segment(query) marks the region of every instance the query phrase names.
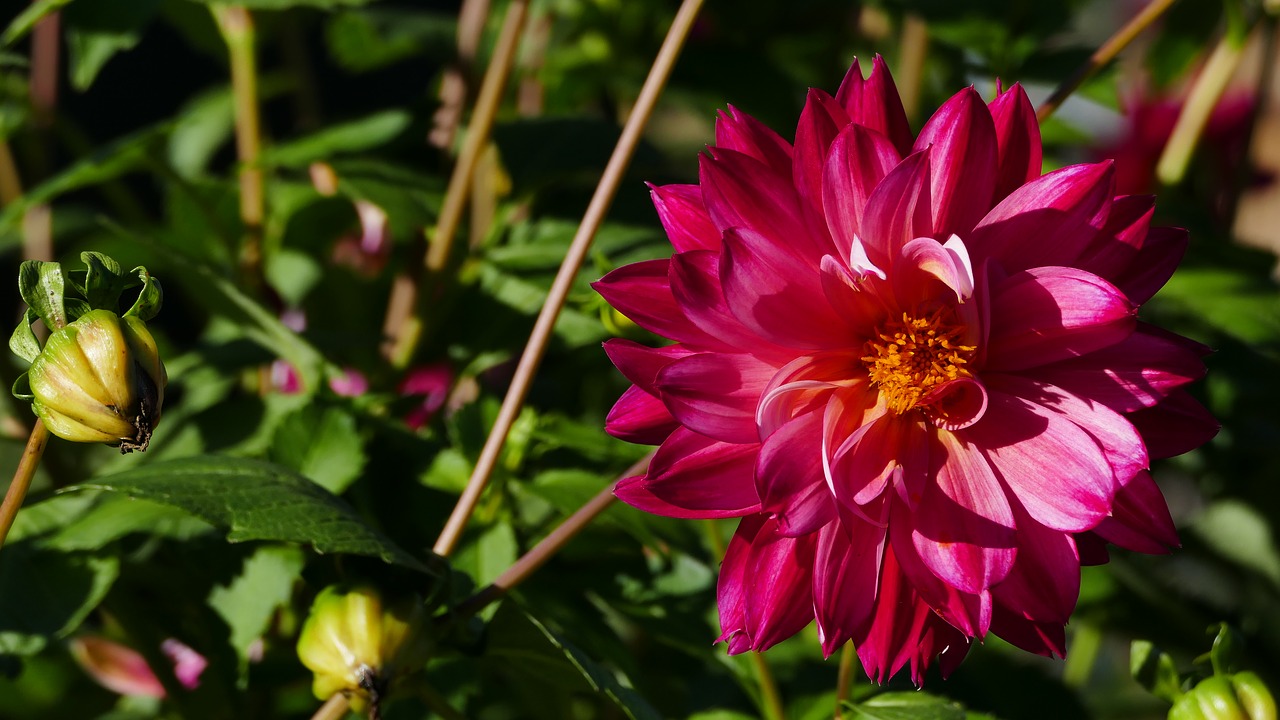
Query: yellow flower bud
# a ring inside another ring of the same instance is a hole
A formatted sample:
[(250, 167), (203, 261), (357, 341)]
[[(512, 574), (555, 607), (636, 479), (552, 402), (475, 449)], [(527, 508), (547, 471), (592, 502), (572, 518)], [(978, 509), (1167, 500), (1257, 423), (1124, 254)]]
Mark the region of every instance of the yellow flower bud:
[(28, 372), (34, 410), (53, 434), (71, 441), (103, 443), (120, 446), (121, 452), (144, 451), (160, 418), (167, 377), (154, 340), (143, 321), (135, 317), (120, 317), (108, 310), (93, 310), (52, 334)]

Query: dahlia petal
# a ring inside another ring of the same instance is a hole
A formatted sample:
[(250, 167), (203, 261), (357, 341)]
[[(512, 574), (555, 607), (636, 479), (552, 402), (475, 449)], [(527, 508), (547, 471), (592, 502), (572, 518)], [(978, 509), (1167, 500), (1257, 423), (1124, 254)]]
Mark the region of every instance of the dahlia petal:
[(672, 293), (668, 277), (669, 259), (659, 259), (634, 263), (613, 270), (591, 285), (610, 305), (645, 329), (656, 334), (682, 342), (699, 343), (716, 347), (721, 345), (715, 338), (700, 330), (686, 318)]
[(1115, 488), (1112, 470), (1096, 440), (1074, 423), (1059, 414), (1017, 397), (989, 389), (989, 404), (982, 421), (956, 433), (958, 438), (983, 451), (991, 465), (1033, 519), (1055, 530), (1077, 532), (1091, 529), (1108, 514)]
[(878, 132), (891, 140), (901, 155), (907, 155), (911, 150), (913, 138), (903, 105), (891, 75), (881, 56), (875, 55), (870, 76), (864, 80), (858, 61), (854, 60), (836, 95), (836, 99), (845, 109), (853, 122)]
[(1007, 272), (1043, 266), (1071, 266), (1094, 241), (1105, 224), (1110, 211), (1114, 184), (1114, 172), (1110, 162), (1069, 166), (1047, 174), (1031, 181), (1015, 190), (985, 215), (966, 239), (971, 253), (978, 258), (996, 258)]
[(794, 537), (813, 533), (836, 518), (834, 500), (825, 482), (819, 444), (821, 436), (822, 412), (810, 412), (783, 425), (765, 440), (761, 447), (756, 468), (757, 491), (761, 501), (761, 511), (776, 517), (779, 535)]
[(1149, 230), (1140, 249), (1126, 270), (1119, 273), (1113, 282), (1137, 304), (1145, 303), (1167, 282), (1182, 259), (1189, 244), (1189, 234), (1184, 228), (1156, 227)]
[(934, 388), (921, 398), (920, 406), (934, 426), (949, 431), (960, 430), (968, 427), (979, 421), (985, 413), (988, 403), (987, 392), (982, 383), (972, 378), (959, 378)]
[(824, 167), (832, 142), (843, 127), (849, 124), (849, 119), (843, 108), (826, 92), (816, 89), (810, 89), (797, 126), (793, 156), (792, 175), (798, 195), (805, 207), (817, 217), (822, 217)]
[(814, 582), (814, 607), (818, 630), (824, 654), (829, 657), (857, 633), (857, 629), (866, 627), (870, 624), (879, 592), (878, 584), (885, 543), (885, 529), (869, 523), (831, 523), (819, 532), (815, 559)]
[(638, 386), (632, 385), (621, 396), (608, 413), (605, 423), (605, 431), (615, 437), (632, 443), (655, 445), (660, 444), (680, 425), (661, 401)]
[(816, 538), (813, 534), (798, 539), (779, 535), (776, 521), (767, 518), (760, 524), (752, 518), (741, 523), (727, 550), (718, 585), (718, 597), (721, 610), (722, 640), (730, 639), (730, 653), (736, 652), (732, 637), (741, 634), (749, 638), (749, 649), (762, 651), (799, 632), (814, 618), (812, 594), (813, 562)]
[(802, 206), (789, 173), (781, 174), (752, 157), (728, 150), (716, 149), (714, 157), (700, 156), (700, 182), (706, 207), (713, 222), (721, 233), (733, 228), (746, 228), (767, 238), (779, 248), (787, 248), (801, 257), (810, 258), (815, 268), (821, 256), (832, 251), (830, 239), (823, 227), (820, 235), (806, 231), (811, 225)]
[(680, 345), (674, 345), (652, 348), (630, 340), (621, 338), (613, 338), (602, 344), (608, 357), (624, 376), (630, 381), (652, 395), (658, 395), (654, 383), (660, 370), (674, 360), (691, 355), (694, 352)]
[(901, 248), (914, 238), (932, 236), (934, 232), (931, 208), (929, 177), (930, 173), (930, 152), (926, 150), (910, 155), (890, 171), (871, 194), (862, 221), (862, 239), (865, 252), (870, 261), (880, 268), (889, 270), (891, 260)]
[(1161, 491), (1149, 473), (1143, 472), (1136, 475), (1118, 491), (1113, 506), (1112, 516), (1105, 519), (1092, 531), (1100, 537), (1111, 543), (1130, 550), (1150, 554), (1167, 554), (1169, 550), (1180, 546), (1176, 529)]
[(1113, 471), (1117, 488), (1136, 474), (1148, 468), (1149, 458), (1141, 436), (1126, 418), (1105, 405), (1084, 400), (1048, 383), (1021, 377), (991, 373), (985, 378), (989, 388), (1015, 396), (1057, 413), (1087, 432), (1098, 443)]
[(1144, 438), (1150, 457), (1154, 459), (1173, 457), (1197, 448), (1215, 437), (1221, 427), (1214, 417), (1196, 400), (1184, 390), (1175, 390), (1154, 406), (1133, 413), (1127, 416)]
[(827, 470), (835, 497), (844, 504), (866, 505), (882, 495), (891, 479), (902, 476), (907, 467), (918, 473), (928, 468), (928, 448), (921, 439), (924, 434), (918, 423), (894, 414), (887, 413), (863, 425), (847, 437), (831, 456)]
[(660, 396), (674, 417), (686, 428), (714, 439), (732, 443), (758, 443), (760, 439), (755, 419), (756, 407), (760, 396), (777, 368), (746, 354), (704, 353), (681, 358), (665, 366), (657, 376), (656, 386)]
[(939, 446), (931, 453), (933, 482), (925, 485), (922, 497), (912, 515), (915, 525), (912, 531), (912, 542), (922, 561), (934, 575), (956, 589), (969, 593), (980, 593), (1004, 578), (1013, 566), (1016, 554), (1014, 517), (1002, 486), (986, 462), (976, 450), (969, 448), (949, 433), (938, 433)]
[(883, 684), (911, 660), (919, 646), (919, 639), (925, 631), (930, 617), (936, 617), (907, 580), (902, 571), (891, 544), (883, 541), (884, 549), (881, 555), (880, 575), (874, 598), (874, 610), (869, 627), (853, 626), (853, 639), (855, 648), (865, 672), (875, 682)]
[(720, 233), (711, 220), (703, 203), (700, 186), (689, 184), (673, 184), (658, 186), (649, 184), (652, 201), (675, 252), (679, 253), (694, 250), (706, 250), (719, 251)]
[(759, 512), (759, 498), (756, 492), (753, 474), (759, 447), (718, 442), (679, 427), (658, 449), (645, 476), (625, 479), (619, 482), (614, 494), (622, 501), (647, 512), (672, 517), (697, 519), (739, 517)]
[(988, 106), (994, 122), (998, 147), (998, 168), (993, 201), (998, 202), (1022, 185), (1039, 177), (1042, 169), (1042, 151), (1041, 136), (1034, 109), (1025, 91), (1020, 84), (1016, 83), (1007, 90), (999, 94)]
[(728, 306), (742, 323), (775, 344), (804, 349), (822, 349), (848, 346), (855, 343), (853, 335), (828, 303), (821, 285), (809, 281), (814, 269), (805, 266), (805, 262), (762, 235), (745, 228), (726, 231), (720, 271), (721, 283)]
[(754, 157), (782, 174), (790, 174), (792, 149), (791, 145), (776, 132), (760, 121), (730, 105), (727, 111), (719, 111), (715, 129), (715, 140), (717, 149), (729, 149)]
[(1112, 200), (1105, 224), (1091, 245), (1085, 249), (1072, 265), (1096, 274), (1114, 283), (1116, 278), (1128, 270), (1139, 250), (1145, 241), (1154, 211), (1155, 197), (1148, 195), (1119, 196)]
[(1119, 412), (1131, 412), (1154, 405), (1173, 391), (1203, 376), (1205, 368), (1196, 347), (1184, 339), (1139, 322), (1133, 333), (1120, 342), (1078, 358), (1073, 358), (1036, 368), (1035, 378), (1057, 386), (1077, 396), (1101, 403)]
[[(831, 255), (823, 257), (820, 268), (822, 290), (829, 304), (856, 337), (869, 337), (888, 314), (888, 309), (866, 275), (857, 276)], [(867, 264), (883, 277), (883, 272), (871, 265), (868, 260)], [(861, 248), (860, 241), (855, 247)]]
[(966, 237), (991, 206), (996, 182), (998, 147), (995, 127), (990, 112), (976, 91), (971, 87), (959, 92), (940, 107), (924, 126), (914, 146), (916, 150), (932, 147), (931, 197), (933, 228), (938, 235), (960, 234)]
[(966, 248), (957, 236), (953, 235), (945, 244), (927, 237), (913, 239), (903, 246), (895, 263), (893, 282), (895, 294), (904, 307), (914, 307), (940, 296), (938, 283), (952, 292), (957, 302), (963, 303), (972, 296), (974, 285), (973, 271)]
[(1080, 585), (1080, 562), (1075, 542), (1070, 534), (1048, 528), (1031, 518), (1017, 502), (1011, 504), (1017, 528), (1018, 556), (1010, 573), (992, 592), (996, 605), (1010, 609), (1013, 613), (1028, 620), (1061, 624), (1067, 622), (1077, 603)]
[(985, 365), (989, 371), (1009, 371), (1022, 370), (1081, 355), (1115, 344), (1129, 335), (1136, 325), (1136, 309), (1120, 291), (1099, 277), (1073, 268), (1061, 267), (1041, 267), (1016, 273), (992, 288), (990, 308), (990, 335)]
[(990, 622), (992, 601), (989, 590), (971, 593), (960, 590), (943, 581), (926, 565), (915, 548), (913, 538), (913, 515), (904, 503), (894, 502), (890, 513), (889, 524), (889, 538), (892, 550), (907, 581), (936, 614), (966, 635), (972, 637), (982, 637), (987, 633)]
[(681, 310), (696, 329), (712, 340), (703, 341), (702, 346), (736, 352), (745, 349), (759, 357), (782, 358), (781, 362), (786, 362), (794, 356), (794, 350), (781, 348), (759, 336), (756, 332), (742, 325), (730, 309), (724, 295), (720, 281), (721, 253), (708, 251), (691, 251), (676, 255), (671, 259), (669, 274), (670, 289)]
[(1062, 623), (1040, 622), (1029, 620), (997, 604), (993, 612), (991, 632), (1018, 648), (1047, 657), (1065, 658), (1066, 652), (1065, 630)]
[(848, 368), (853, 358), (847, 353), (836, 352), (799, 356), (775, 373), (762, 393), (756, 411), (756, 421), (761, 437), (768, 437), (781, 425), (826, 403), (828, 394), (838, 387), (851, 387), (862, 382), (846, 379)]
[(1082, 566), (1095, 566), (1107, 564), (1110, 560), (1107, 543), (1093, 531), (1074, 534), (1074, 540), (1076, 544)]
[(846, 262), (852, 264), (855, 256), (853, 248), (858, 247), (858, 253), (864, 255), (859, 238), (869, 198), (876, 187), (889, 171), (900, 162), (901, 156), (886, 137), (861, 125), (851, 124), (843, 129), (831, 144), (823, 170), (822, 205), (828, 228), (838, 251)]

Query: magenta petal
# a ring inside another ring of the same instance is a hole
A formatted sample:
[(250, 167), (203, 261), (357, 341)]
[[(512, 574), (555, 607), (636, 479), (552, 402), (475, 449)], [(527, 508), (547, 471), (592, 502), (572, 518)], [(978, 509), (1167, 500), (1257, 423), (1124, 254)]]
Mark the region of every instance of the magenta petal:
[(915, 526), (912, 532), (913, 544), (922, 561), (937, 577), (958, 590), (975, 594), (986, 590), (1006, 576), (1014, 563), (1016, 552), (1014, 517), (1003, 488), (984, 458), (975, 450), (966, 446), (949, 433), (938, 433), (939, 446), (932, 454), (934, 482), (925, 485), (922, 497), (912, 516)]
[(1116, 288), (1095, 275), (1068, 267), (1044, 267), (1016, 273), (993, 287), (990, 308), (990, 335), (986, 358), (988, 371), (1022, 370), (1081, 355), (1115, 344), (1128, 336), (1136, 325), (1136, 307)]
[(728, 306), (742, 323), (773, 343), (800, 349), (824, 349), (855, 344), (855, 338), (827, 301), (821, 284), (812, 282), (816, 269), (764, 236), (744, 228), (726, 231), (720, 271), (721, 283)]
[[(928, 466), (928, 452), (923, 439), (925, 432), (917, 422), (889, 412), (874, 419), (869, 418), (838, 447), (834, 450), (829, 461), (830, 483), (837, 499), (855, 512), (862, 512), (857, 506), (866, 505), (881, 496), (891, 479), (901, 478), (909, 467), (914, 472), (924, 473)], [(830, 434), (832, 429), (828, 428), (823, 432)]]
[(1188, 231), (1180, 228), (1157, 227), (1150, 229), (1140, 249), (1126, 270), (1118, 273), (1114, 281), (1135, 303), (1140, 304), (1150, 299), (1170, 278), (1186, 251), (1189, 241)]
[(759, 504), (753, 473), (759, 446), (720, 443), (680, 427), (659, 448), (645, 476), (623, 480), (616, 486), (615, 495), (622, 501), (647, 512), (672, 517), (702, 519), (709, 518), (738, 517), (758, 512)]
[(605, 342), (603, 346), (611, 361), (627, 379), (653, 395), (657, 394), (654, 382), (661, 369), (676, 359), (688, 356), (695, 353), (680, 345), (672, 345), (655, 348), (651, 348), (627, 339), (613, 338)]
[(868, 523), (857, 522), (849, 524), (833, 523), (823, 528), (819, 533), (815, 559), (814, 582), (814, 606), (818, 630), (824, 653), (828, 657), (855, 635), (858, 629), (867, 627), (871, 621), (878, 592), (878, 585), (885, 540), (885, 529)]
[(975, 259), (995, 258), (1009, 272), (1035, 267), (1061, 265), (1071, 267), (1093, 242), (1106, 223), (1110, 211), (1114, 182), (1111, 162), (1089, 165), (1074, 165), (1047, 174), (1019, 187), (992, 209), (965, 239)]
[(867, 256), (877, 267), (888, 270), (892, 260), (906, 243), (918, 237), (933, 236), (934, 228), (931, 214), (930, 185), (930, 152), (922, 151), (909, 156), (891, 170), (872, 193), (862, 220), (863, 233), (861, 237)]
[(1066, 641), (1063, 623), (1039, 622), (1031, 621), (997, 604), (993, 612), (991, 631), (998, 636), (1016, 647), (1042, 656), (1064, 658), (1066, 654)]
[(777, 369), (747, 354), (705, 353), (682, 358), (665, 366), (659, 374), (656, 383), (661, 398), (676, 419), (688, 429), (715, 439), (732, 443), (757, 443), (760, 439), (755, 418), (760, 395)]
[(662, 186), (650, 185), (651, 198), (663, 227), (676, 253), (692, 250), (706, 250), (719, 251), (720, 233), (713, 223), (703, 203), (701, 190), (698, 185), (684, 184), (673, 184)]
[(852, 628), (854, 645), (864, 670), (872, 681), (882, 684), (918, 655), (921, 637), (928, 631), (931, 618), (937, 621), (937, 616), (919, 596), (902, 571), (891, 544), (885, 542), (882, 556), (879, 581), (875, 586), (874, 609), (870, 624), (864, 628), (856, 625)]
[(613, 270), (592, 286), (610, 305), (645, 329), (662, 336), (685, 342), (704, 343), (716, 347), (719, 343), (691, 323), (685, 316), (672, 293), (668, 277), (669, 259), (636, 262)]
[(858, 61), (855, 59), (837, 93), (836, 99), (845, 109), (853, 122), (878, 132), (891, 140), (901, 156), (908, 154), (912, 146), (913, 138), (903, 106), (888, 68), (880, 56), (876, 55), (873, 60), (870, 76), (864, 80)]
[(661, 401), (637, 386), (631, 385), (619, 398), (607, 415), (605, 423), (605, 431), (615, 437), (629, 442), (654, 445), (661, 444), (679, 425)]
[(1150, 457), (1154, 459), (1173, 457), (1197, 448), (1213, 438), (1220, 428), (1219, 423), (1201, 404), (1185, 391), (1177, 390), (1154, 406), (1132, 413), (1128, 417), (1144, 438)]
[(959, 378), (936, 387), (928, 392), (921, 400), (921, 408), (934, 426), (949, 431), (964, 429), (981, 420), (986, 410), (988, 403), (987, 392), (982, 383), (971, 378)]
[(1014, 502), (1013, 509), (1017, 526), (1018, 556), (1010, 574), (992, 592), (997, 605), (1002, 605), (1023, 618), (1040, 622), (1066, 623), (1075, 607), (1080, 589), (1080, 560), (1072, 535), (1048, 528), (1032, 519), (1021, 506)]
[(1182, 338), (1139, 323), (1132, 334), (1118, 343), (1083, 356), (1036, 368), (1034, 372), (1036, 378), (1060, 387), (1077, 396), (1101, 403), (1119, 412), (1130, 412), (1154, 405), (1175, 390), (1203, 376), (1205, 368), (1198, 352)]
[(697, 332), (702, 333), (709, 340), (703, 341), (703, 346), (731, 350), (746, 349), (760, 357), (779, 357), (789, 359), (794, 356), (794, 352), (777, 346), (760, 337), (755, 331), (744, 326), (729, 308), (720, 283), (721, 253), (707, 251), (692, 251), (675, 255), (670, 262), (670, 289), (681, 310)]
[(1154, 195), (1116, 197), (1111, 201), (1105, 224), (1092, 242), (1072, 264), (1115, 283), (1116, 278), (1128, 271), (1146, 238), (1154, 211)]
[(905, 307), (915, 307), (944, 296), (950, 291), (949, 299), (962, 304), (972, 296), (974, 289), (974, 275), (966, 247), (958, 237), (953, 236), (944, 244), (932, 238), (923, 237), (911, 240), (902, 247), (899, 256), (894, 263), (893, 287), (898, 301)]
[(816, 531), (836, 518), (834, 499), (825, 481), (820, 445), (822, 425), (822, 412), (810, 412), (783, 425), (765, 440), (761, 448), (756, 469), (756, 479), (762, 512), (773, 515), (777, 521), (779, 534), (790, 537), (805, 535)]
[(780, 135), (760, 121), (730, 105), (727, 111), (720, 111), (715, 128), (716, 148), (736, 151), (754, 157), (780, 173), (790, 174), (792, 147)]
[(848, 116), (830, 95), (818, 89), (810, 89), (797, 127), (793, 158), (792, 174), (796, 189), (803, 204), (816, 217), (822, 217), (824, 165), (832, 142), (843, 127), (849, 124)]
[(857, 124), (850, 124), (842, 130), (832, 143), (823, 168), (822, 205), (828, 227), (841, 258), (848, 264), (852, 257), (851, 248), (858, 243), (868, 202), (875, 188), (890, 170), (900, 162), (900, 156), (889, 140), (882, 135)]
[(1116, 486), (1111, 468), (1099, 445), (1089, 434), (1061, 415), (1020, 398), (989, 388), (989, 405), (982, 421), (955, 433), (958, 438), (983, 451), (993, 468), (1033, 519), (1055, 530), (1077, 532), (1091, 529), (1108, 514)]
[(990, 112), (976, 91), (971, 87), (961, 91), (944, 103), (925, 125), (915, 143), (914, 148), (920, 150), (932, 147), (932, 179), (930, 192), (934, 233), (944, 237), (954, 233), (966, 237), (991, 206), (995, 189), (998, 146), (995, 129)]
[(987, 589), (973, 594), (957, 589), (937, 577), (921, 558), (915, 548), (913, 538), (913, 516), (904, 503), (893, 502), (889, 520), (889, 538), (893, 551), (908, 582), (925, 602), (943, 619), (970, 637), (980, 637), (986, 634), (990, 622), (991, 596)]
[(1026, 93), (1020, 84), (1016, 84), (998, 95), (988, 106), (994, 122), (998, 147), (998, 169), (993, 202), (999, 202), (1020, 186), (1040, 176), (1042, 168), (1042, 147), (1039, 126), (1034, 110)]
[(871, 337), (877, 327), (891, 311), (875, 289), (875, 284), (868, 275), (857, 276), (833, 256), (824, 256), (820, 268), (822, 289), (829, 304), (848, 326), (856, 337)]
[(783, 175), (751, 157), (734, 152), (716, 149), (715, 157), (700, 156), (700, 180), (707, 209), (715, 225), (722, 233), (732, 228), (747, 229), (766, 237), (777, 246), (790, 248), (799, 255), (810, 259), (815, 268), (822, 255), (830, 253), (833, 249), (825, 228), (811, 228), (820, 231), (820, 235), (810, 232), (812, 223), (803, 208), (789, 173)]
[(1163, 554), (1180, 545), (1176, 529), (1161, 491), (1149, 473), (1143, 472), (1133, 477), (1118, 490), (1113, 506), (1112, 517), (1107, 518), (1093, 531), (1107, 541), (1130, 550), (1151, 554)]
[[(814, 618), (812, 591), (813, 564), (816, 536), (792, 538), (779, 535), (775, 520), (767, 519), (762, 522), (750, 518), (743, 521), (727, 549), (718, 584), (718, 596), (723, 634), (720, 639), (730, 641), (730, 654), (748, 649), (762, 651), (797, 633)], [(748, 643), (735, 645), (734, 637), (745, 635)]]

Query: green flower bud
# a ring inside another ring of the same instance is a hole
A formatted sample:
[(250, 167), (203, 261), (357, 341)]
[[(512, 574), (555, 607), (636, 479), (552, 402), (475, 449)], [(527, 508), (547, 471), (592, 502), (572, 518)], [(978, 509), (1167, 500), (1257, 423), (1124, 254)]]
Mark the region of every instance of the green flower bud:
[(425, 661), (427, 648), (421, 604), (412, 599), (386, 606), (377, 591), (367, 586), (346, 590), (330, 586), (317, 596), (298, 641), (297, 651), (302, 664), (314, 672), (313, 691), (317, 698), (324, 700), (337, 693), (347, 694), (355, 711), (361, 711), (368, 707), (375, 718), (381, 700), (395, 682), (412, 673)]
[(121, 318), (109, 310), (91, 310), (60, 330), (54, 331), (28, 371), (34, 410), (53, 434), (70, 441), (103, 443), (119, 446), (122, 453), (146, 450), (153, 430), (160, 418), (167, 377), (154, 340), (143, 321), (133, 316)]
[(1254, 673), (1244, 672), (1229, 676), (1217, 675), (1203, 680), (1177, 700), (1168, 715), (1168, 720), (1276, 720), (1276, 705), (1268, 689)]

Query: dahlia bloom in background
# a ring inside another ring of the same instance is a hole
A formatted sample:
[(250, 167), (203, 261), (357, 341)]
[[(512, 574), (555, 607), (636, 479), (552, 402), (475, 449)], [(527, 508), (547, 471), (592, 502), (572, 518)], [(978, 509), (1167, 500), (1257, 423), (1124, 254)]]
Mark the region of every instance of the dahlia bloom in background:
[[(85, 671), (103, 687), (119, 694), (160, 698), (167, 696), (164, 687), (141, 654), (126, 646), (99, 636), (86, 635), (74, 639), (69, 643), (72, 655)], [(199, 686), (199, 680), (208, 663), (203, 656), (177, 639), (168, 638), (161, 645), (161, 651), (173, 664), (174, 676), (183, 688), (193, 689)]]
[(673, 257), (628, 265), (608, 274), (595, 287), (619, 312), (676, 343), (656, 349), (618, 338), (605, 344), (612, 361), (633, 384), (612, 409), (606, 428), (616, 437), (660, 446), (647, 474), (620, 482), (617, 497), (642, 510), (680, 518), (742, 518), (722, 563), (718, 591), (722, 635), (731, 653), (769, 648), (815, 620), (827, 655), (852, 639), (867, 674), (880, 683), (908, 665), (917, 685), (938, 656), (945, 675), (963, 659), (969, 641), (991, 632), (1032, 653), (1064, 655), (1064, 627), (1077, 601), (1080, 563), (1106, 561), (1106, 542), (1147, 554), (1163, 552), (1179, 542), (1160, 491), (1147, 471), (1149, 459), (1183, 453), (1213, 436), (1217, 424), (1183, 389), (1203, 373), (1203, 346), (1139, 322), (1136, 311), (1171, 275), (1188, 242), (1184, 230), (1149, 226), (1154, 202), (1150, 196), (1115, 197), (1111, 162), (1072, 166), (1041, 176), (1041, 140), (1031, 104), (1017, 84), (986, 104), (972, 87), (957, 93), (913, 136), (888, 70), (878, 57), (867, 79), (856, 62), (835, 96), (811, 89), (792, 143), (732, 106), (718, 118), (715, 146), (700, 161), (700, 184), (653, 187), (652, 196), (673, 247)]

